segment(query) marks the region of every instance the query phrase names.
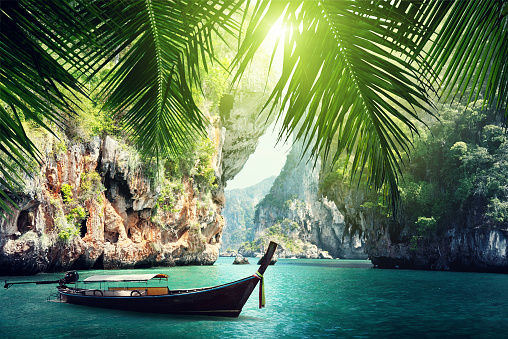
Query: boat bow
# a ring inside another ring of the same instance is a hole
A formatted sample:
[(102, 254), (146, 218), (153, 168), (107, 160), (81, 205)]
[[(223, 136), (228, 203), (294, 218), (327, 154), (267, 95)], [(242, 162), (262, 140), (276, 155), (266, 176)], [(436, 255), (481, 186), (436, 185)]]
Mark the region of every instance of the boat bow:
[(263, 275), (271, 261), (277, 247), (277, 243), (272, 241), (269, 245), (267, 251), (261, 261), (261, 264), (258, 270), (254, 275), (258, 280), (260, 284), (259, 295), (259, 308), (265, 307), (266, 302), (265, 298), (265, 294), (264, 285)]

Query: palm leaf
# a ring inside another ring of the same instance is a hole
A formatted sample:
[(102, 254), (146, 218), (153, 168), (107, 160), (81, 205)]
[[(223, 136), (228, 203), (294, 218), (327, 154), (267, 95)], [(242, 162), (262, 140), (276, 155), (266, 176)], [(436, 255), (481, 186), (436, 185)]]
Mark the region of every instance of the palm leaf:
[(200, 86), (200, 64), (207, 70), (207, 64), (214, 61), (212, 38), (212, 34), (218, 34), (219, 26), (227, 34), (234, 34), (239, 30), (239, 26), (230, 16), (239, 11), (241, 2), (237, 1), (225, 1), (205, 2), (183, 1), (172, 2), (168, 1), (114, 1), (94, 8), (97, 16), (104, 19), (104, 23), (96, 33), (102, 41), (108, 41), (107, 46), (93, 52), (99, 55), (93, 59), (101, 59), (105, 63), (111, 60), (119, 50), (129, 47), (126, 53), (112, 71), (105, 85), (103, 95), (106, 104), (104, 108), (109, 110), (124, 122), (128, 132), (136, 138), (138, 148), (145, 154), (162, 156), (169, 153), (177, 153), (188, 145), (194, 134), (204, 132), (206, 120), (193, 101), (191, 89), (193, 85)]
[(500, 110), (504, 110), (507, 121), (508, 119), (508, 0), (472, 0), (470, 1), (456, 1), (438, 33), (437, 37), (429, 52), (427, 58), (437, 72), (442, 75), (441, 88), (445, 100), (451, 98), (466, 98), (468, 103), (476, 101), (482, 93), (486, 103), (490, 106)]
[(421, 112), (431, 113), (429, 106), (431, 101), (427, 93), (433, 81), (420, 76), (422, 69), (430, 73), (429, 68), (420, 56), (423, 47), (450, 6), (448, 2), (426, 2), (420, 3), (377, 1), (345, 1), (300, 1), (276, 2), (260, 1), (255, 9), (236, 63), (241, 73), (266, 34), (266, 29), (282, 14), (286, 31), (282, 75), (270, 97), (273, 101), (272, 112), (277, 106), (288, 110), (283, 120), (283, 132), (287, 135), (294, 133), (314, 155), (321, 154), (326, 158), (331, 156), (336, 161), (341, 153), (346, 153), (346, 164), (352, 158), (351, 178), (367, 169), (368, 185), (379, 190), (386, 185), (391, 189), (391, 196), (396, 200), (398, 196), (397, 184), (401, 173), (400, 162), (404, 153), (408, 153), (412, 142), (408, 133), (418, 133), (415, 121), (423, 122), (420, 117)]
[[(72, 111), (69, 103), (75, 98), (65, 96), (62, 90), (81, 91), (78, 80), (81, 76), (91, 77), (109, 62), (121, 51), (128, 51), (107, 80), (104, 96), (107, 102), (105, 107), (124, 120), (126, 128), (138, 139), (138, 144), (144, 152), (157, 157), (186, 146), (190, 134), (204, 132), (205, 120), (192, 98), (191, 86), (200, 83), (199, 67), (213, 61), (213, 48), (210, 35), (222, 32), (235, 35), (240, 26), (230, 17), (240, 11), (241, 1), (200, 2), (186, 1), (101, 1), (97, 0), (39, 1), (22, 0), (15, 2), (2, 2), (0, 47), (2, 67), (1, 72), (1, 100), (6, 106), (2, 108), (2, 135), (0, 147), (2, 171), (1, 183), (7, 190), (15, 191), (15, 185), (21, 181), (11, 163), (21, 167), (25, 173), (30, 173), (29, 159), (37, 159), (37, 151), (24, 132), (18, 112), (23, 114), (24, 119), (31, 119), (48, 130), (63, 124), (62, 113)], [(1, 202), (0, 210), (8, 210), (8, 206)], [(2, 191), (2, 197), (8, 196)]]
[[(22, 120), (31, 120), (51, 132), (51, 124), (62, 126), (62, 112), (72, 111), (69, 104), (73, 99), (63, 94), (62, 89), (73, 91), (82, 91), (75, 77), (84, 60), (83, 54), (76, 46), (75, 41), (82, 45), (88, 42), (86, 35), (76, 34), (79, 28), (84, 27), (74, 7), (66, 3), (22, 1), (2, 2), (0, 9), (0, 62), (2, 66), (0, 70), (0, 91), (2, 106), (0, 113), (1, 134), (0, 138), (1, 196), (12, 203), (4, 190), (15, 192), (21, 181), (19, 169), (30, 176), (31, 170), (30, 162), (39, 160), (39, 153), (27, 136), (22, 125)], [(0, 210), (10, 212), (9, 208), (2, 199), (0, 203)], [(92, 31), (88, 28), (83, 31)]]
[[(314, 153), (337, 159), (342, 152), (352, 159), (351, 174), (367, 172), (370, 185), (377, 189), (387, 184), (395, 197), (402, 155), (410, 150), (410, 133), (417, 133), (415, 121), (420, 121), (419, 112), (428, 112), (429, 99), (427, 92), (432, 86), (435, 75), (443, 70), (447, 60), (452, 60), (444, 78), (445, 88), (460, 87), (462, 95), (467, 84), (486, 87), (486, 95), (490, 103), (497, 97), (497, 106), (506, 105), (506, 53), (506, 1), (479, 1), (474, 5), (458, 2), (438, 38), (438, 43), (425, 60), (421, 59), (423, 48), (453, 3), (446, 1), (400, 2), (385, 1), (257, 1), (235, 64), (238, 68), (236, 80), (241, 76), (274, 22), (282, 16), (290, 33), (285, 38), (283, 75), (269, 98), (273, 101), (272, 112), (278, 107), (288, 108), (288, 114), (283, 119), (285, 135), (293, 133)], [(191, 87), (200, 85), (200, 66), (215, 61), (211, 34), (237, 34), (240, 26), (233, 18), (245, 1), (231, 0), (208, 2), (176, 1), (114, 1), (82, 0), (55, 2), (22, 0), (17, 2), (2, 2), (0, 47), (2, 67), (0, 89), (4, 105), (1, 111), (2, 137), (0, 146), (3, 184), (8, 186), (20, 179), (10, 174), (10, 162), (19, 165), (28, 173), (26, 158), (37, 158), (37, 152), (24, 133), (20, 117), (31, 119), (49, 130), (49, 123), (62, 124), (61, 112), (70, 109), (68, 103), (72, 99), (63, 95), (59, 88), (80, 91), (78, 77), (91, 76), (122, 51), (126, 52), (107, 80), (104, 93), (106, 108), (121, 117), (145, 153), (160, 156), (185, 146), (194, 133), (202, 133), (206, 122), (192, 99)], [(482, 43), (470, 45), (461, 34), (461, 28), (472, 32)], [(482, 65), (478, 73), (466, 70), (477, 64)], [(455, 74), (465, 68), (461, 77)], [(436, 68), (436, 73), (426, 61)]]

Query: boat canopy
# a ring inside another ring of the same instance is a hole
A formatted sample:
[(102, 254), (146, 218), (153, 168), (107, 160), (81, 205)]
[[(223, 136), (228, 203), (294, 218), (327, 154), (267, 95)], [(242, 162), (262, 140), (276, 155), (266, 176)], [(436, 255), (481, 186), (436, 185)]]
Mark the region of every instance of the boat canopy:
[(91, 276), (83, 280), (85, 283), (100, 282), (145, 282), (152, 279), (157, 278), (162, 279), (166, 279), (169, 277), (165, 274), (132, 274), (130, 275), (97, 275)]

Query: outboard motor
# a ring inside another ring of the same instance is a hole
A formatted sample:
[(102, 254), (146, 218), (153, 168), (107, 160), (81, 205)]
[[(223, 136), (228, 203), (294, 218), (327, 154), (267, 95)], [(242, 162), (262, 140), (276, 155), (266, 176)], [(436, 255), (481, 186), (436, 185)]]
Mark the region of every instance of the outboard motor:
[(8, 283), (6, 280), (5, 283), (4, 288), (7, 289), (12, 286), (18, 284), (28, 284), (32, 283), (39, 284), (54, 284), (59, 283), (60, 286), (64, 286), (66, 284), (77, 283), (79, 279), (79, 275), (78, 275), (77, 271), (68, 271), (67, 273), (66, 271), (64, 278), (58, 280), (52, 281), (39, 281), (17, 282), (12, 282)]
[(67, 271), (65, 274), (65, 276), (60, 282), (61, 285), (66, 284), (76, 283), (79, 279), (79, 275), (77, 271)]

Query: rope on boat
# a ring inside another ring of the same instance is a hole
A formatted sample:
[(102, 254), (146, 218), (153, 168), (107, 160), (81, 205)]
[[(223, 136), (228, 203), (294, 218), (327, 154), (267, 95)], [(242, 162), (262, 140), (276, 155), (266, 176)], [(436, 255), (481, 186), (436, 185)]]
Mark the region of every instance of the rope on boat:
[(260, 280), (259, 299), (259, 308), (261, 308), (265, 307), (265, 301), (264, 282), (263, 275), (261, 274), (257, 271), (254, 275), (254, 277), (258, 278)]

